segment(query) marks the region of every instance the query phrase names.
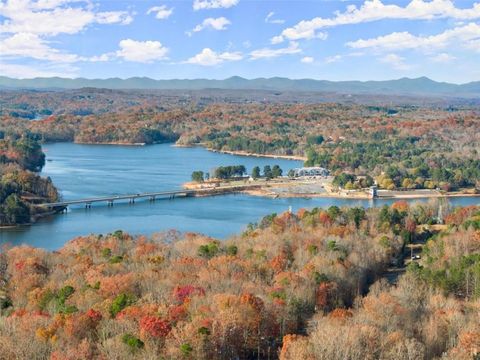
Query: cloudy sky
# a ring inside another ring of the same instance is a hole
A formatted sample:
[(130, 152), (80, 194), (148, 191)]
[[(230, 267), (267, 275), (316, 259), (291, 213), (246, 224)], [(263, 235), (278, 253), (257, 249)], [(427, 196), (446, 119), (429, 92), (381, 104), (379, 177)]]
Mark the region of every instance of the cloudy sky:
[(171, 1), (153, 0), (0, 0), (0, 74), (18, 78), (49, 76), (97, 78), (143, 76), (159, 79), (182, 78), (224, 78), (235, 75), (251, 78), (276, 76), (336, 80), (374, 80), (426, 76), (435, 80), (461, 83), (480, 80), (480, 2), (465, 0), (354, 0), (179, 0)]

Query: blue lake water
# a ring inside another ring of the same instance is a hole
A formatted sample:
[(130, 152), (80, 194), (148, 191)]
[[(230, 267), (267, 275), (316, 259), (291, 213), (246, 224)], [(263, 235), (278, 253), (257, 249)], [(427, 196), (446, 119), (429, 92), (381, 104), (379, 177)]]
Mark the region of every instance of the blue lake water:
[[(203, 233), (218, 238), (226, 238), (243, 230), (248, 223), (257, 221), (266, 214), (286, 211), (290, 206), (295, 211), (302, 207), (355, 206), (379, 206), (393, 202), (389, 200), (354, 200), (323, 198), (309, 199), (297, 198), (275, 199), (233, 194), (225, 196), (198, 198), (182, 198), (171, 200), (159, 200), (153, 203), (144, 201), (131, 205), (127, 203), (117, 203), (111, 208), (98, 204), (93, 204), (91, 209), (85, 209), (81, 206), (71, 207), (68, 212), (43, 219), (31, 226), (0, 231), (0, 244), (7, 243), (14, 245), (25, 244), (55, 250), (74, 237), (91, 233), (106, 233), (121, 229), (133, 234), (150, 234), (171, 229)], [(60, 189), (64, 199), (78, 199), (90, 197), (179, 189), (182, 183), (189, 180), (193, 170), (211, 172), (216, 166), (235, 165), (245, 165), (249, 173), (254, 166), (278, 165), (286, 172), (292, 168), (300, 166), (302, 162), (289, 160), (238, 156), (210, 152), (202, 148), (180, 148), (167, 144), (140, 146), (83, 145), (66, 143), (43, 145), (48, 159), (41, 175), (51, 177), (54, 183)], [(457, 206), (479, 204), (480, 198), (451, 198), (450, 203)]]

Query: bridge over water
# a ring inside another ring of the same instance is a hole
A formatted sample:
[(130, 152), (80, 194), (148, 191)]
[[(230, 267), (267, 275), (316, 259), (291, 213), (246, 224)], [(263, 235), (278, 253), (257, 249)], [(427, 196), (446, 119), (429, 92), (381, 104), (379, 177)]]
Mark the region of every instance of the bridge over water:
[(113, 195), (101, 197), (97, 197), (81, 199), (60, 201), (59, 202), (38, 204), (39, 206), (51, 209), (61, 208), (65, 208), (71, 205), (80, 205), (84, 204), (86, 208), (90, 208), (93, 203), (105, 203), (109, 206), (113, 206), (114, 202), (117, 201), (128, 200), (129, 203), (135, 203), (135, 200), (140, 199), (149, 199), (150, 201), (154, 201), (158, 198), (167, 198), (172, 199), (178, 197), (185, 197), (194, 195), (199, 192), (195, 190), (176, 190), (174, 191), (169, 191), (155, 192), (131, 194), (119, 195)]
[[(86, 208), (91, 208), (92, 203), (105, 203), (109, 207), (114, 205), (114, 202), (128, 200), (129, 203), (133, 204), (138, 199), (148, 199), (153, 202), (157, 199), (170, 199), (182, 197), (209, 196), (224, 194), (245, 190), (247, 186), (221, 186), (223, 187), (193, 190), (178, 190), (155, 192), (106, 196), (72, 200), (67, 200), (50, 203), (39, 204), (39, 206), (53, 210), (57, 210), (61, 211), (71, 205), (85, 205)], [(253, 188), (250, 185), (248, 188)]]

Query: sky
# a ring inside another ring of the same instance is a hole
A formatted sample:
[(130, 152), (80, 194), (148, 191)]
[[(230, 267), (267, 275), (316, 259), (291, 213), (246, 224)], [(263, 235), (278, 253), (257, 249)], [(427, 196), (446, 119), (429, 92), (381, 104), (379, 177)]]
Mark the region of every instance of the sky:
[(305, 78), (333, 80), (380, 80), (427, 76), (433, 80), (460, 83), (480, 80), (480, 2), (465, 0), (357, 0), (173, 0), (0, 0), (0, 75), (18, 78), (48, 77), (52, 76), (98, 78), (145, 76), (156, 79), (193, 78), (223, 79), (232, 76), (251, 78), (280, 76), (294, 79)]

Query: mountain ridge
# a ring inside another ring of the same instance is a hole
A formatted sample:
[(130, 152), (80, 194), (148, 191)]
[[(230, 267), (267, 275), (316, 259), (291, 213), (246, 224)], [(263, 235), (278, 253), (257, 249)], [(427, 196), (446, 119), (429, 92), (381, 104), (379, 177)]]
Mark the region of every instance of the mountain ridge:
[(411, 78), (404, 77), (392, 80), (379, 80), (361, 81), (357, 80), (345, 81), (318, 80), (309, 78), (297, 79), (291, 79), (283, 77), (260, 78), (248, 79), (238, 76), (234, 76), (221, 80), (199, 78), (195, 79), (181, 79), (159, 80), (146, 77), (134, 77), (123, 79), (117, 77), (113, 78), (101, 79), (46, 77), (40, 77), (29, 79), (15, 79), (0, 75), (0, 89), (36, 89), (40, 90), (51, 89), (76, 89), (88, 87), (113, 89), (172, 90), (197, 90), (208, 89), (249, 90), (247, 89), (282, 91), (313, 91), (347, 93), (373, 93), (439, 95), (452, 96), (471, 96), (480, 95), (480, 80), (463, 84), (457, 84), (435, 81), (427, 77)]

